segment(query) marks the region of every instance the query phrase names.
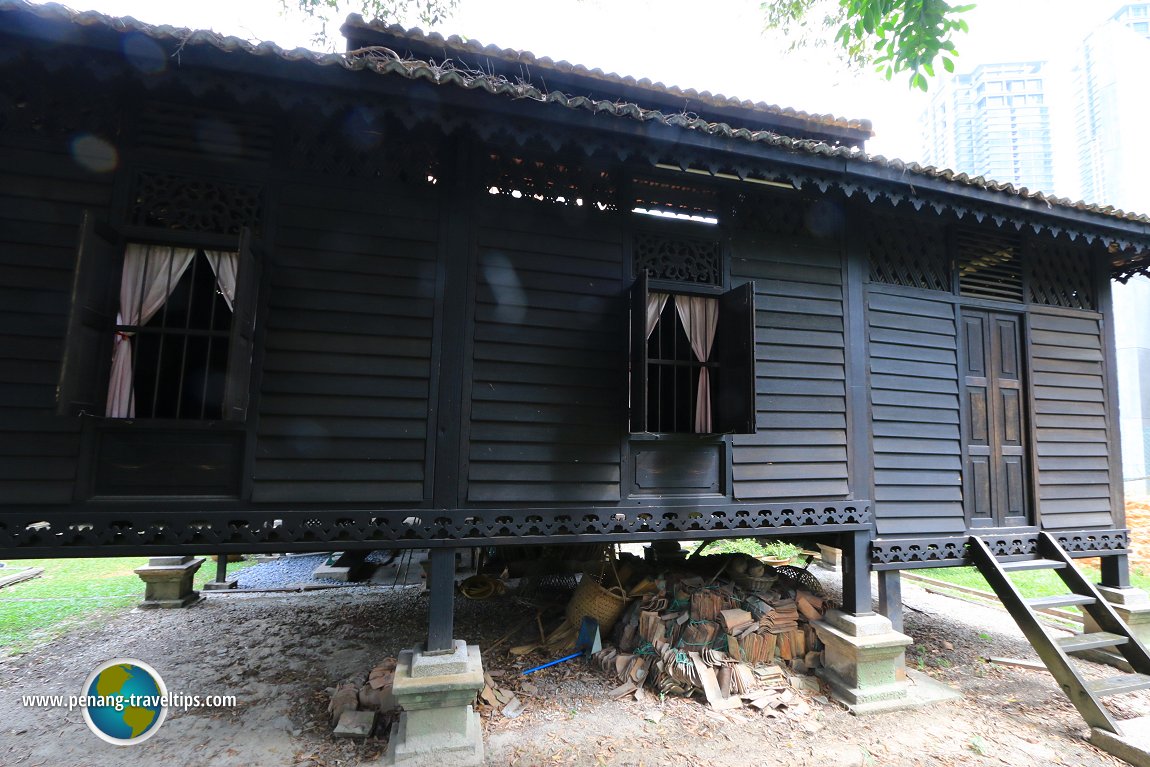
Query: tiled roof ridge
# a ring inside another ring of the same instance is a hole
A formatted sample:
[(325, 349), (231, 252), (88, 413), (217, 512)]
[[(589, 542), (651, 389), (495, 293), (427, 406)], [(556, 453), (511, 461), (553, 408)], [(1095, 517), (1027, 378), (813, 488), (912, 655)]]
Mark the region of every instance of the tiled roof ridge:
[(753, 101), (689, 88), (685, 89), (646, 78), (637, 78), (562, 60), (556, 61), (548, 56), (538, 56), (530, 51), (499, 47), (455, 34), (446, 37), (439, 32), (426, 32), (419, 28), (406, 28), (398, 24), (388, 24), (379, 20), (366, 21), (358, 14), (350, 14), (345, 26), (380, 32), (444, 48), (595, 79), (610, 84), (634, 87), (680, 98), (698, 100), (717, 107), (735, 108), (771, 115), (783, 116), (824, 126), (856, 131), (873, 137), (872, 122), (868, 119), (851, 119), (831, 114), (812, 113), (759, 101)]
[(119, 32), (138, 32), (159, 40), (175, 40), (184, 45), (206, 44), (226, 53), (239, 51), (256, 56), (273, 56), (289, 62), (304, 62), (322, 66), (338, 66), (352, 71), (369, 70), (378, 74), (392, 74), (415, 80), (420, 79), (439, 85), (449, 85), (514, 98), (557, 104), (567, 108), (661, 124), (720, 137), (764, 144), (787, 151), (871, 165), (924, 178), (941, 180), (1032, 201), (1135, 223), (1150, 224), (1150, 216), (1057, 196), (950, 170), (868, 154), (857, 148), (831, 145), (812, 139), (797, 139), (769, 131), (734, 127), (724, 122), (710, 122), (689, 113), (666, 113), (642, 107), (634, 103), (592, 99), (584, 96), (570, 96), (558, 91), (545, 91), (528, 83), (511, 81), (506, 78), (458, 68), (450, 61), (441, 63), (400, 59), (396, 53), (380, 46), (370, 46), (352, 53), (323, 53), (301, 48), (286, 50), (271, 42), (256, 43), (206, 30), (194, 30), (166, 25), (150, 25), (129, 17), (112, 17), (93, 11), (77, 12), (55, 3), (34, 5), (24, 0), (0, 0), (0, 11), (23, 11), (48, 20), (65, 21), (82, 26), (100, 25)]

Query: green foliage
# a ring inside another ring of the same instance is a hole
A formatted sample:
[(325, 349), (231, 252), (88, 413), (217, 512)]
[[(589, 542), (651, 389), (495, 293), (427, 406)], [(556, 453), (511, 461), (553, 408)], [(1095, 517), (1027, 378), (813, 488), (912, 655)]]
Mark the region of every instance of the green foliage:
[(736, 538), (734, 539), (720, 539), (708, 545), (702, 552), (706, 555), (742, 553), (756, 558), (766, 555), (762, 545), (754, 538)]
[(956, 33), (969, 31), (967, 22), (959, 16), (975, 7), (971, 4), (952, 5), (942, 0), (765, 0), (760, 4), (766, 15), (767, 27), (798, 34), (792, 49), (808, 44), (817, 35), (811, 30), (834, 31), (833, 41), (853, 65), (872, 65), (889, 80), (898, 72), (910, 71), (910, 87), (927, 90), (927, 77), (935, 76), (935, 65), (939, 60), (946, 71), (954, 72), (954, 59), (958, 54), (953, 38)]
[(796, 545), (783, 541), (777, 540), (759, 544), (765, 556), (784, 559), (793, 559), (802, 553), (802, 549)]
[(404, 23), (413, 17), (426, 26), (435, 25), (450, 17), (457, 7), (460, 0), (358, 0), (348, 3), (337, 0), (280, 0), (285, 13), (299, 11), (320, 24), (312, 40), (320, 45), (329, 44), (328, 27), (330, 22), (340, 23), (346, 14), (354, 12), (369, 20), (378, 19), (387, 23)]
[[(0, 572), (31, 567), (44, 568), (44, 573), (38, 577), (0, 589), (0, 656), (24, 653), (73, 629), (100, 625), (117, 614), (132, 608), (143, 600), (144, 584), (133, 571), (148, 562), (146, 558), (116, 558), (15, 560)], [(196, 589), (215, 576), (215, 563), (208, 559), (197, 572), (194, 582)], [(250, 565), (254, 562), (229, 563), (229, 573)]]

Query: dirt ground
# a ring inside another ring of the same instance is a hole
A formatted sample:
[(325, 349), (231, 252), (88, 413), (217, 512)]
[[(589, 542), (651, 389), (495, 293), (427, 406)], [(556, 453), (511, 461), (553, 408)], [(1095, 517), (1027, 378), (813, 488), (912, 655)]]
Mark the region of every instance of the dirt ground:
[[(198, 606), (182, 611), (134, 611), (56, 641), (31, 654), (0, 661), (0, 766), (15, 767), (202, 765), (216, 767), (346, 767), (377, 764), (387, 742), (375, 737), (362, 742), (332, 739), (325, 715), (326, 688), (421, 640), (427, 601), (417, 587), (369, 587), (308, 593), (210, 596)], [(837, 767), (884, 765), (1064, 765), (1098, 767), (1125, 764), (1087, 744), (1085, 725), (1046, 672), (987, 664), (984, 657), (1036, 658), (1004, 612), (932, 595), (905, 582), (906, 630), (917, 642), (907, 653), (908, 665), (962, 692), (962, 699), (919, 709), (857, 718), (821, 694), (806, 692), (794, 708), (769, 716), (750, 710), (715, 714), (698, 700), (648, 698), (645, 703), (613, 701), (605, 695), (615, 683), (579, 661), (534, 674), (525, 689), (507, 645), (484, 651), (485, 669), (499, 673), (499, 685), (517, 690), (528, 709), (514, 720), (493, 712), (484, 717), (487, 765), (833, 765)], [(100, 661), (123, 656), (144, 660), (160, 673), (170, 691), (191, 695), (236, 695), (239, 704), (231, 709), (172, 711), (154, 738), (137, 746), (115, 747), (90, 734), (79, 710), (25, 708), (20, 697), (31, 694), (78, 694), (87, 675)], [(458, 601), (455, 634), (485, 648), (518, 623), (533, 624), (534, 609), (509, 596), (483, 602)], [(1120, 719), (1150, 714), (1150, 691), (1113, 699)], [(1091, 675), (1106, 676), (1117, 672), (1089, 663)]]

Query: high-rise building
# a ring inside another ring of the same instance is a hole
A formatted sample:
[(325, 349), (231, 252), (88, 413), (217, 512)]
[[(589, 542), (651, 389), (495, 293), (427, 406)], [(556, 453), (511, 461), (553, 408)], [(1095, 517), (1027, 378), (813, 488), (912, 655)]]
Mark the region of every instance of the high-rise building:
[(974, 176), (983, 176), (1033, 190), (1051, 192), (1054, 186), (1053, 148), (1044, 61), (981, 64), (968, 74), (960, 74), (939, 84), (925, 113), (922, 156), (927, 164), (948, 168)]
[[(1073, 84), (1078, 193), (1083, 199), (1142, 213), (1150, 213), (1150, 153), (1145, 152), (1143, 135), (1150, 116), (1150, 99), (1146, 98), (1150, 82), (1150, 3), (1126, 4), (1084, 39), (1073, 72)], [(1124, 478), (1128, 495), (1150, 494), (1150, 311), (1150, 280), (1140, 277), (1113, 288)]]
[(1073, 73), (1074, 112), (1079, 194), (1087, 201), (1111, 204), (1124, 209), (1150, 213), (1150, 190), (1145, 182), (1150, 172), (1150, 155), (1143, 148), (1145, 127), (1150, 116), (1150, 100), (1146, 97), (1150, 83), (1150, 3), (1124, 5), (1105, 23), (1090, 33), (1083, 41)]

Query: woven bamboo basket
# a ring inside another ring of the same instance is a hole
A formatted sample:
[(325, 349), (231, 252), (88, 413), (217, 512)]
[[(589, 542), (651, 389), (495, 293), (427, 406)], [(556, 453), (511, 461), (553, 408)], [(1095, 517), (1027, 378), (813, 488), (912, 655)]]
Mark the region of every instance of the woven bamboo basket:
[(610, 548), (607, 560), (602, 562), (596, 573), (592, 568), (585, 571), (566, 608), (566, 616), (569, 623), (579, 625), (584, 617), (591, 617), (598, 622), (601, 634), (608, 635), (622, 614), (629, 599), (620, 584), (615, 568), (613, 547)]

